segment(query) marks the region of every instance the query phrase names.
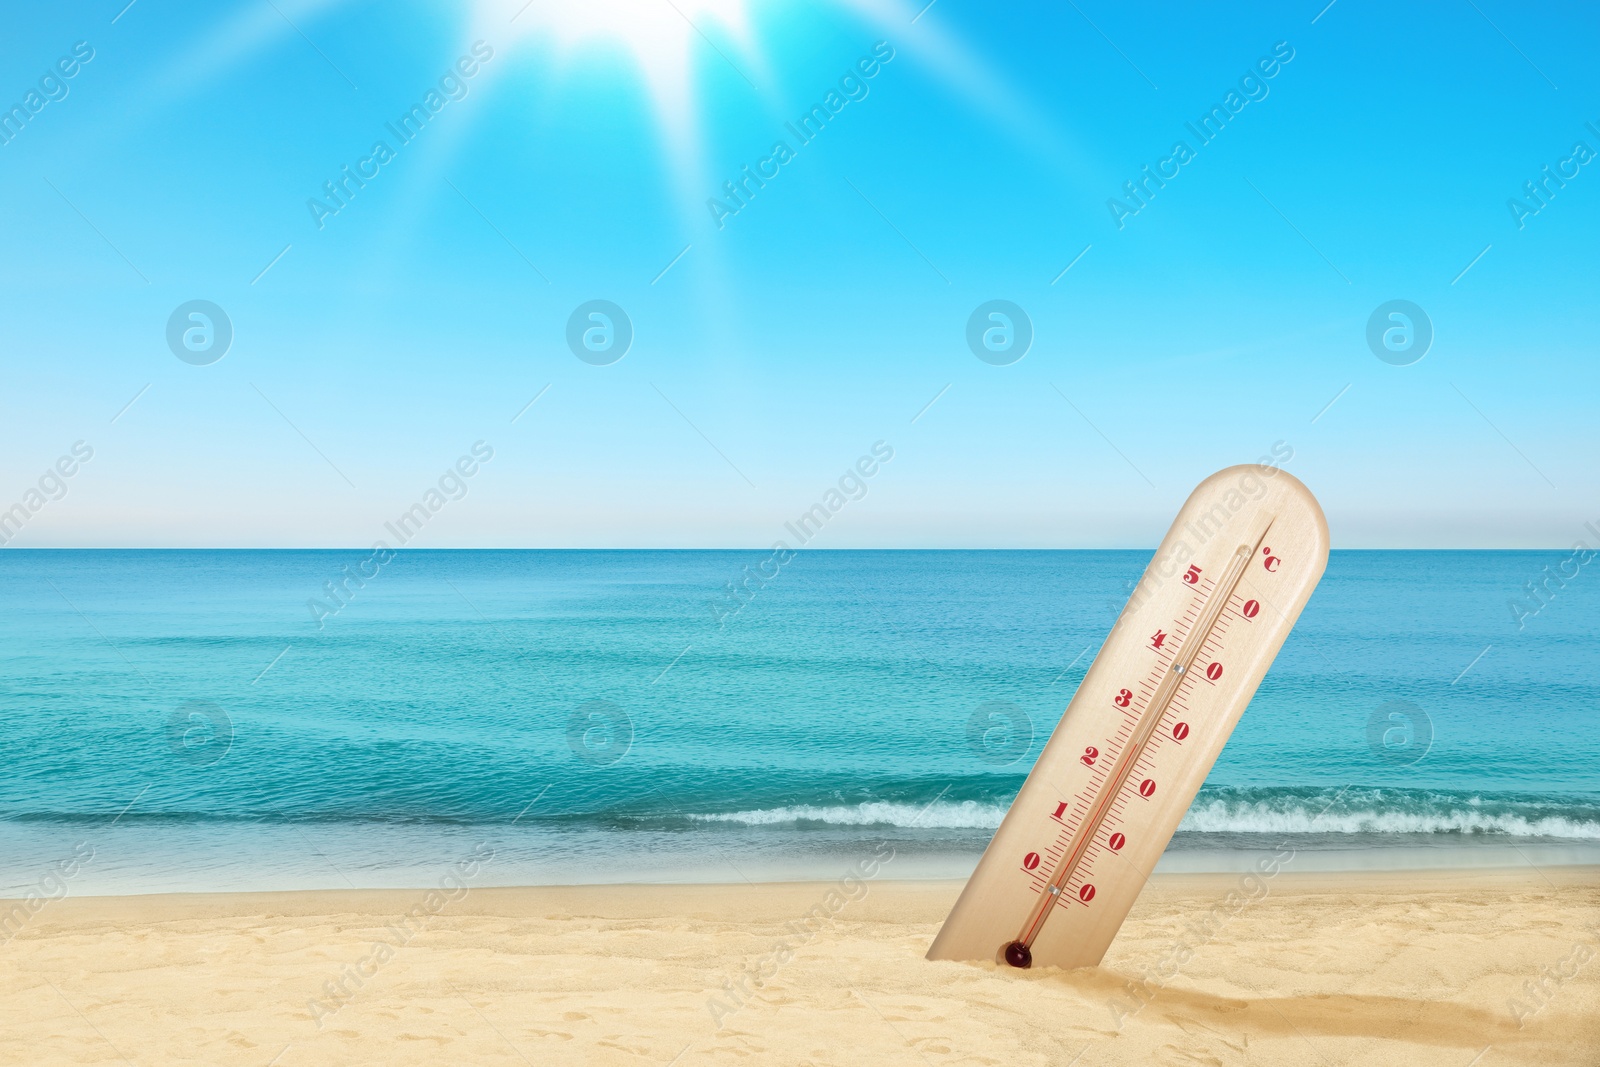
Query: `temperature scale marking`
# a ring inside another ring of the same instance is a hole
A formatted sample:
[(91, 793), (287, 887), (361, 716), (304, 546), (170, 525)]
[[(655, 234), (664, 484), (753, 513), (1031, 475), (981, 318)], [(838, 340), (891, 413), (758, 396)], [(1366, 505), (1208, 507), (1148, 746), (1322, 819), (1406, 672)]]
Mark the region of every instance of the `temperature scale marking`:
[(1327, 527), (1315, 499), (1296, 478), (1270, 467), (1242, 466), (1225, 469), (1202, 483), (1185, 503), (929, 952), (929, 959), (997, 960), (1015, 967), (1097, 965), (1326, 566)]

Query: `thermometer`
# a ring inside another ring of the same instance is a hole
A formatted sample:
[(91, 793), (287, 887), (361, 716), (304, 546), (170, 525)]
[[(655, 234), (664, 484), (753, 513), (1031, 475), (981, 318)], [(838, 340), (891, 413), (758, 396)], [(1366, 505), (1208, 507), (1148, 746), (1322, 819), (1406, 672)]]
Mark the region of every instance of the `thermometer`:
[(1067, 968), (1097, 966), (1325, 569), (1329, 544), (1325, 518), (1316, 500), (1300, 481), (1276, 468), (1246, 465), (1226, 468), (1200, 483), (1181, 509), (928, 952), (928, 959), (991, 960), (1022, 969), (1037, 964)]

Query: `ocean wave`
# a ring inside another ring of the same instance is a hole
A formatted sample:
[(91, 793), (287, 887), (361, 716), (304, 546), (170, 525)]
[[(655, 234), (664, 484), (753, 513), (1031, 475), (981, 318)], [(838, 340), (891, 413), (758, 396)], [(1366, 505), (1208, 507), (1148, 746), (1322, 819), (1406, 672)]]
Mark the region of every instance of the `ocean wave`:
[[(516, 826), (526, 830), (676, 833), (694, 828), (794, 832), (879, 828), (938, 838), (941, 831), (964, 840), (996, 831), (1012, 802), (1012, 788), (987, 779), (949, 783), (937, 792), (925, 783), (886, 783), (844, 797), (828, 788), (802, 791), (798, 797), (732, 800), (723, 811), (685, 796), (641, 796), (623, 805), (594, 807), (580, 801), (568, 810), (532, 811), (509, 805), (462, 805), (457, 811), (379, 811), (344, 808), (310, 810), (182, 807), (141, 811), (0, 809), (0, 824), (31, 823), (129, 827), (201, 824), (356, 826), (456, 830), (479, 826)], [(1526, 794), (1364, 787), (1203, 787), (1176, 830), (1191, 839), (1231, 835), (1359, 836), (1370, 839), (1404, 835), (1470, 836), (1483, 838), (1600, 841), (1600, 794)]]
[(1008, 809), (1006, 805), (973, 801), (947, 802), (935, 800), (931, 805), (888, 801), (871, 801), (848, 805), (796, 805), (734, 812), (687, 815), (692, 822), (729, 823), (751, 826), (774, 826), (813, 823), (841, 826), (889, 826), (902, 828), (995, 830)]
[(1210, 834), (1455, 834), (1600, 840), (1600, 809), (1590, 802), (1412, 790), (1310, 791), (1302, 790), (1232, 789), (1201, 793), (1178, 827), (1179, 832)]
[[(1581, 798), (1499, 796), (1424, 790), (1259, 787), (1203, 789), (1177, 829), (1187, 834), (1244, 834), (1357, 835), (1448, 834), (1600, 841), (1600, 804)], [(867, 801), (851, 804), (799, 804), (683, 816), (692, 824), (727, 824), (752, 827), (891, 827), (910, 830), (996, 830), (1010, 805), (996, 800), (935, 801), (926, 804), (911, 800)]]

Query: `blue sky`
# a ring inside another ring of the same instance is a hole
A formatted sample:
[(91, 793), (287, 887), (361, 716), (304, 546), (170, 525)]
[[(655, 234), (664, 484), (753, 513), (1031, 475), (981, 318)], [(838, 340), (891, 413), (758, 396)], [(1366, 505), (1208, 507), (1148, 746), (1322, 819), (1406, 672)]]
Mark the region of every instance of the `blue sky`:
[[(191, 9), (116, 0), (17, 15), (0, 47), (0, 102), (51, 97), (0, 145), (4, 207), (0, 507), (12, 506), (80, 439), (95, 451), (10, 542), (17, 546), (366, 546), (480, 439), (495, 453), (414, 543), (444, 546), (767, 546), (880, 439), (895, 453), (826, 532), (827, 546), (1152, 546), (1193, 484), (1216, 468), (1279, 452), (1324, 503), (1337, 547), (1567, 546), (1600, 514), (1600, 475), (1592, 458), (1600, 164), (1582, 164), (1541, 206), (1522, 191), (1581, 142), (1600, 152), (1599, 12), (1579, 5), (1429, 4), (1184, 5), (901, 3), (812, 4), (693, 0), (590, 4), (245, 2)], [(1033, 326), (1032, 348), (1009, 366), (979, 360), (965, 341), (973, 309), (996, 298), (1020, 306)], [(1397, 298), (1424, 309), (1434, 340), (1421, 360), (1401, 367), (1378, 359), (1365, 339), (1373, 310)], [(565, 339), (573, 309), (598, 298), (623, 308), (634, 336), (625, 356), (604, 366), (577, 358)], [(168, 347), (168, 317), (193, 299), (222, 307), (234, 334), (223, 359), (195, 366)], [(793, 156), (720, 228), (706, 203), (782, 139)], [(1107, 202), (1183, 140), (1193, 155), (1120, 229)], [(787, 129), (877, 50), (893, 50), (806, 145)], [(382, 139), (392, 155), (334, 215), (307, 205)], [(437, 109), (408, 144), (387, 128), (443, 81)], [(1188, 129), (1232, 91), (1249, 97), (1208, 144)], [(94, 57), (56, 68), (83, 41)], [(1509, 199), (1540, 207), (1517, 222)]]

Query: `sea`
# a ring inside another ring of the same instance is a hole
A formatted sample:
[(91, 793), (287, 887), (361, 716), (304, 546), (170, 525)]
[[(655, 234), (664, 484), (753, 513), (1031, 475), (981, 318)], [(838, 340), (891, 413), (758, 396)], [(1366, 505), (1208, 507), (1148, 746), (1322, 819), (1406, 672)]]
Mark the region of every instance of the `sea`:
[[(1150, 558), (1150, 551), (807, 551), (781, 562), (760, 551), (15, 550), (0, 551), (0, 896), (433, 886), (466, 870), (481, 885), (833, 880), (889, 843), (889, 878), (963, 877), (971, 871)], [(1334, 551), (1323, 580), (1167, 849), (1158, 871), (1243, 871), (1260, 855), (1293, 850), (1295, 869), (1535, 868), (1600, 861), (1600, 577), (1559, 551)]]

